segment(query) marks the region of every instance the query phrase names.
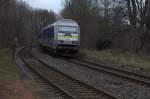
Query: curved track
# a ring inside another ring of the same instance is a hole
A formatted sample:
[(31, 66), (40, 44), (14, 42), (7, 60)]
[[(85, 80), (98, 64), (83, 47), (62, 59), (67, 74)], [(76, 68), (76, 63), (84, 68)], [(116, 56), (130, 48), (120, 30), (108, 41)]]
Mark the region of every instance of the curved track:
[[(51, 85), (53, 85), (55, 90), (59, 91), (61, 96), (62, 97), (65, 99), (117, 99), (117, 98), (102, 91), (98, 90), (94, 88), (71, 77), (70, 76), (63, 73), (54, 68), (53, 67), (43, 63), (43, 62), (38, 59), (37, 59), (31, 55), (29, 55), (24, 51), (21, 56), (22, 59), (27, 66), (38, 75), (48, 83)], [(61, 99), (63, 99), (62, 98), (58, 98)]]
[(115, 76), (128, 80), (132, 81), (133, 82), (134, 82), (150, 87), (150, 77), (145, 75), (142, 75), (135, 73), (123, 70), (108, 66), (101, 65), (93, 62), (85, 61), (87, 60), (77, 59), (72, 59), (68, 60), (64, 60), (70, 62), (77, 65), (92, 69), (97, 71), (102, 72)]

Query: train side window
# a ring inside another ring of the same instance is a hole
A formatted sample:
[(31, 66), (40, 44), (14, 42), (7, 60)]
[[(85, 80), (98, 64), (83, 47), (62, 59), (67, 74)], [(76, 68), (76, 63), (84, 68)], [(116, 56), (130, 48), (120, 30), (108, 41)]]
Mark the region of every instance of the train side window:
[(43, 32), (43, 39), (46, 39), (47, 37), (47, 31), (45, 29)]
[(50, 27), (52, 28), (49, 28), (45, 30), (42, 32), (43, 36), (42, 38), (45, 39), (54, 38), (54, 27)]
[(49, 34), (52, 39), (54, 36), (54, 27), (51, 27), (49, 30)]

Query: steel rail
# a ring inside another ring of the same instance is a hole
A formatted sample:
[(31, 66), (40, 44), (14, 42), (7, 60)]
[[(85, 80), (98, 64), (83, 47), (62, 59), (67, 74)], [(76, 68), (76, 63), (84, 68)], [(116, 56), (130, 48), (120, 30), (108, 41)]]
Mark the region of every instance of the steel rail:
[(141, 85), (145, 84), (143, 85), (150, 87), (150, 77), (148, 76), (142, 75), (135, 73), (134, 73), (127, 71), (119, 69), (113, 67), (109, 67), (104, 65), (99, 65), (101, 64), (91, 62), (84, 60), (75, 59), (73, 60), (74, 59), (66, 60), (66, 59), (64, 60), (74, 64), (88, 68), (93, 70), (97, 70), (96, 71), (105, 73), (115, 76), (128, 80), (138, 83), (143, 84)]
[[(75, 95), (75, 97), (74, 95), (74, 91), (72, 95), (72, 91), (67, 94), (71, 94), (71, 96), (74, 96), (74, 97), (74, 98), (79, 99), (118, 99), (118, 98), (105, 92), (92, 87), (87, 84), (84, 83), (64, 73), (58, 70), (52, 66), (49, 65), (45, 63), (36, 57), (33, 56), (34, 58), (35, 59), (42, 64), (41, 65), (41, 66), (46, 67), (48, 69), (50, 70), (48, 71), (52, 70), (59, 74), (60, 75), (62, 76), (58, 79), (63, 79), (64, 76), (66, 78), (70, 81), (66, 82), (64, 82), (68, 84), (68, 85), (67, 87), (70, 86), (74, 86), (71, 88), (69, 88), (76, 92), (79, 91), (80, 93), (79, 95)], [(85, 96), (79, 97), (81, 96), (78, 96), (82, 94), (84, 94)], [(86, 95), (90, 95), (93, 94), (96, 96), (87, 96)], [(105, 98), (101, 98), (98, 96), (107, 97)], [(72, 83), (73, 85), (70, 84), (70, 85), (69, 84), (70, 83)], [(77, 86), (77, 88), (74, 87)], [(64, 83), (63, 81), (61, 82)], [(59, 86), (58, 84), (57, 86)], [(64, 90), (66, 90), (65, 88)], [(60, 84), (60, 81), (59, 82)], [(74, 84), (75, 83), (75, 86)]]
[[(20, 58), (31, 71), (39, 77), (39, 79), (40, 79), (45, 82), (47, 83), (47, 86), (48, 84), (50, 88), (52, 88), (52, 86), (55, 91), (56, 93), (57, 91), (56, 96), (55, 98), (62, 99), (76, 99), (74, 98), (69, 94), (67, 92), (60, 88), (54, 83), (49, 80), (39, 72), (35, 70), (36, 69), (32, 67), (30, 63), (27, 63), (29, 62), (25, 59), (27, 58), (24, 58), (22, 54), (23, 52), (26, 48), (24, 48), (19, 52), (19, 56)], [(58, 96), (59, 93), (59, 98)]]

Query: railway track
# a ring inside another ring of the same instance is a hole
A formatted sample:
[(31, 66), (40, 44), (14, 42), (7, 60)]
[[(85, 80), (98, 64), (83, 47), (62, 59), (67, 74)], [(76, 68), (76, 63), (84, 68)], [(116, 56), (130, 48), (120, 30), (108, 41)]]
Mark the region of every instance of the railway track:
[(73, 97), (69, 95), (62, 90), (53, 83), (51, 82), (44, 76), (40, 73), (38, 73), (40, 72), (35, 70), (37, 69), (35, 69), (31, 66), (35, 63), (31, 62), (31, 59), (30, 61), (26, 60), (31, 58), (27, 56), (27, 55), (26, 53), (25, 58), (23, 54), (25, 54), (24, 52), (25, 48), (23, 48), (19, 53), (19, 55), (20, 59), (24, 62), (27, 67), (27, 68), (30, 73), (30, 74), (34, 80), (35, 81), (41, 86), (45, 88), (43, 89), (47, 89), (48, 93), (48, 96), (52, 99), (73, 99), (75, 98), (71, 98)]
[(139, 84), (144, 85), (150, 87), (150, 77), (148, 76), (135, 73), (119, 69), (112, 67), (110, 67), (102, 65), (92, 62), (86, 61), (87, 60), (78, 59), (74, 59), (66, 60), (66, 59), (64, 60), (74, 64), (88, 68), (93, 69), (91, 70), (96, 70), (96, 71), (105, 73), (115, 76), (125, 79), (130, 81), (135, 82)]
[[(59, 71), (51, 66), (48, 65), (44, 63), (38, 59), (34, 57), (30, 56), (26, 56), (28, 55), (24, 53), (24, 55), (22, 55), (22, 59), (26, 65), (27, 66), (33, 71), (40, 77), (46, 81), (50, 86), (51, 84), (52, 89), (56, 91), (57, 93), (56, 97), (58, 94), (59, 91), (59, 97), (56, 98), (61, 99), (117, 99), (117, 98), (102, 91), (98, 90), (94, 88), (71, 77)], [(62, 98), (59, 98), (60, 97)]]
[[(39, 93), (41, 95), (39, 95), (41, 98), (46, 97), (46, 99), (48, 98), (53, 99), (73, 99), (73, 98), (69, 96), (54, 85), (51, 83), (48, 82), (50, 81), (46, 81), (48, 80), (42, 77), (40, 77), (42, 76), (38, 74), (38, 76), (36, 72), (30, 69), (32, 71), (32, 75), (34, 78), (34, 80), (36, 83), (37, 84), (42, 88), (44, 89), (44, 92), (43, 90), (41, 94)], [(43, 96), (43, 93), (46, 94), (48, 94)]]

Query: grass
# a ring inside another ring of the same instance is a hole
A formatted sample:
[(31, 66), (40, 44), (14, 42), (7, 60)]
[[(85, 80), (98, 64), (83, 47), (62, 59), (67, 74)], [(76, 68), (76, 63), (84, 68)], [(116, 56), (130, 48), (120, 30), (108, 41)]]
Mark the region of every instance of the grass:
[(13, 57), (12, 51), (9, 49), (0, 49), (0, 95), (2, 95), (2, 93), (6, 90), (5, 87), (5, 82), (12, 80), (18, 80), (19, 79), (19, 75), (17, 69), (15, 61)]
[(1, 49), (0, 52), (0, 81), (9, 80), (14, 80), (19, 79), (19, 77), (15, 61), (13, 57), (12, 51), (9, 49)]
[(82, 50), (85, 54), (86, 52), (86, 57), (89, 58), (90, 58), (102, 61), (111, 63), (115, 64), (122, 65), (137, 67), (142, 68), (146, 70), (150, 70), (150, 56), (146, 55), (137, 55), (130, 52), (123, 52), (119, 50), (115, 49), (110, 49), (112, 50), (105, 50), (101, 51), (93, 50)]

